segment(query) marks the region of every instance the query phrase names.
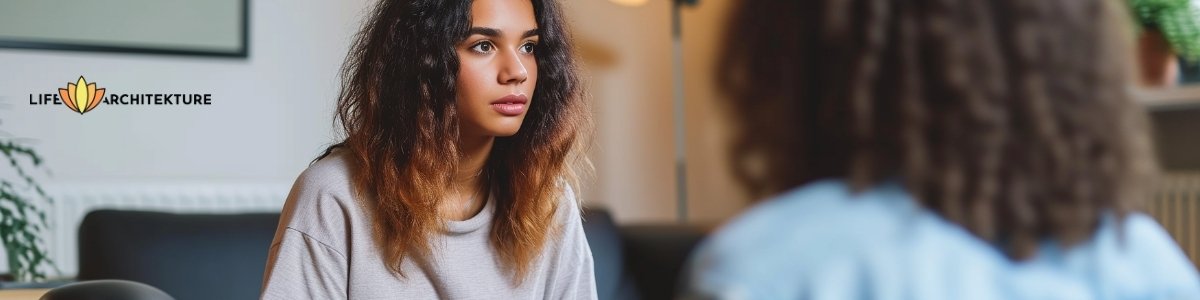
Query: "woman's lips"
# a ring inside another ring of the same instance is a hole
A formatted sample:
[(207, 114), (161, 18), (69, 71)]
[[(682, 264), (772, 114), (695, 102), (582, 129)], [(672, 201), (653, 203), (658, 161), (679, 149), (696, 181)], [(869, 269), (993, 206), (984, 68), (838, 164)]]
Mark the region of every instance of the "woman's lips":
[(525, 95), (509, 95), (491, 102), (491, 104), (494, 110), (503, 115), (508, 116), (518, 116), (525, 112), (528, 100)]

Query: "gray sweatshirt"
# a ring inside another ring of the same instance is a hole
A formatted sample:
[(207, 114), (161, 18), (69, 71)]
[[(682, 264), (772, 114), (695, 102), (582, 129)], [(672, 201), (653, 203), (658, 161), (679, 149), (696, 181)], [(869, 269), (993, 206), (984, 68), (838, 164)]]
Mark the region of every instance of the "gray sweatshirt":
[(546, 221), (565, 222), (561, 235), (548, 241), (521, 286), (512, 284), (488, 240), (494, 212), (494, 201), (489, 199), (480, 213), (465, 221), (448, 221), (446, 233), (435, 234), (432, 240), (434, 252), (426, 265), (407, 258), (400, 264), (405, 277), (394, 274), (387, 269), (373, 231), (372, 213), (363, 201), (353, 196), (348, 163), (344, 152), (337, 152), (317, 162), (300, 175), (289, 195), (270, 251), (263, 282), (262, 299), (597, 299), (592, 256), (582, 228), (579, 206), (568, 188), (554, 220)]

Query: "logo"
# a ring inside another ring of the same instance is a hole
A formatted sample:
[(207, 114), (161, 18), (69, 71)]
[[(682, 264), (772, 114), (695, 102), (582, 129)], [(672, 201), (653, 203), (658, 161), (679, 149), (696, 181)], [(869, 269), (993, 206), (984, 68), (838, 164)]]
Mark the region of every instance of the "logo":
[(82, 74), (74, 83), (67, 82), (67, 88), (59, 88), (57, 94), (29, 94), (30, 106), (49, 105), (64, 105), (72, 111), (81, 115), (90, 112), (102, 104), (106, 106), (185, 106), (189, 107), (200, 106), (207, 106), (212, 104), (212, 94), (182, 93), (116, 93), (106, 94), (106, 88), (99, 88), (96, 82), (88, 82)]
[(67, 88), (60, 88), (58, 91), (65, 105), (73, 111), (83, 114), (88, 112), (95, 108), (101, 101), (105, 92), (104, 88), (97, 88), (97, 83), (88, 83), (84, 77), (80, 76), (76, 83), (68, 83)]

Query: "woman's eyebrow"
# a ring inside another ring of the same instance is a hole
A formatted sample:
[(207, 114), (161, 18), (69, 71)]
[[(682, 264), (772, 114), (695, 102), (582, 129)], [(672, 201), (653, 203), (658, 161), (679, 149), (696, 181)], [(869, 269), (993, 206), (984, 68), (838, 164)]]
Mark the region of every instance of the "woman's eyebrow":
[(540, 35), (539, 34), (539, 29), (536, 28), (525, 31), (522, 35), (521, 38), (526, 38), (536, 36)]
[[(494, 28), (484, 27), (473, 27), (468, 30), (468, 35), (481, 35), (489, 37), (496, 38), (503, 36), (502, 31), (498, 29)], [(522, 33), (521, 38), (526, 38), (539, 35), (539, 29), (535, 28), (526, 31)]]
[(468, 35), (483, 35), (489, 37), (493, 37), (493, 38), (501, 36), (501, 32), (499, 29), (483, 27), (473, 27), (468, 30)]

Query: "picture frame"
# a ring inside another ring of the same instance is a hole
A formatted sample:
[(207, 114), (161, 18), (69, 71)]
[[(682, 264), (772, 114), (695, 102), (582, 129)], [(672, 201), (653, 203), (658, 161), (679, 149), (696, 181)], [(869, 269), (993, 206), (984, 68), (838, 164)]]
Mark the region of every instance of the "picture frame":
[(241, 58), (247, 58), (249, 53), (249, 0), (189, 0), (175, 1), (129, 0), (86, 1), (70, 0), (7, 0), (0, 3), (0, 48), (175, 55)]

